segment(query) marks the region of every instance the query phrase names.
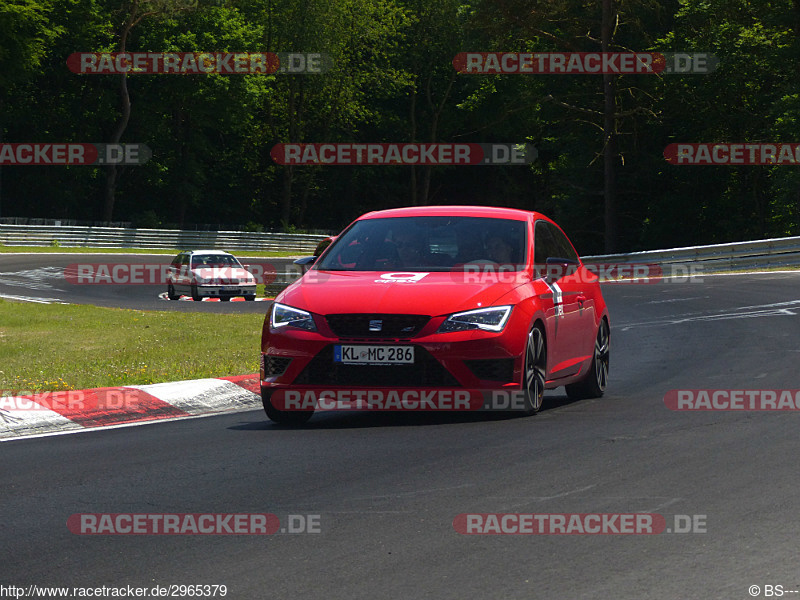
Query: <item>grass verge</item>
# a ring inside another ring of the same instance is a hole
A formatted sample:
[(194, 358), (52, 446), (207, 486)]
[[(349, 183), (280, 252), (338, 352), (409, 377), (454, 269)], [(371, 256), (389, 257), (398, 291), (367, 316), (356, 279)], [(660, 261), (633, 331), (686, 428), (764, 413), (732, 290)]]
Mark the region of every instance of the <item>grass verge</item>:
[(189, 379), (238, 375), (258, 372), (258, 358), (261, 328), (264, 318), (263, 314), (212, 314), (115, 309), (76, 305), (46, 305), (0, 301), (0, 396), (23, 392), (62, 390), (146, 384)]

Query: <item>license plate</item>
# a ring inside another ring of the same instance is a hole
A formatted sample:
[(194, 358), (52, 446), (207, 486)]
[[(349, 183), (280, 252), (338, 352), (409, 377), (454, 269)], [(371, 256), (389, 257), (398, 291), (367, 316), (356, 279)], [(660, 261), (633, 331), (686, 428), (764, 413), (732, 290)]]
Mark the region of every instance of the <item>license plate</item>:
[(222, 291), (238, 291), (240, 287), (236, 286), (222, 286)]
[(334, 350), (334, 362), (345, 364), (380, 364), (384, 365), (403, 364), (414, 364), (414, 346), (368, 345), (335, 345)]

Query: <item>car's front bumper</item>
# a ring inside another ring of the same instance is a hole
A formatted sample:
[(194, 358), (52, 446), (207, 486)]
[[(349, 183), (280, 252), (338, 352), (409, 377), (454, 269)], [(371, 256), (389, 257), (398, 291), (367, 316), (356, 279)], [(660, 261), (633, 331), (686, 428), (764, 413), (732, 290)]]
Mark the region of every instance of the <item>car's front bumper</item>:
[[(264, 341), (261, 364), (262, 388), (274, 390), (295, 387), (324, 387), (334, 389), (371, 388), (391, 389), (422, 388), (508, 389), (521, 387), (524, 351), (530, 319), (523, 311), (514, 311), (502, 332), (475, 330), (447, 333), (435, 333), (445, 317), (433, 318), (422, 330), (420, 335), (410, 339), (346, 339), (337, 337), (324, 328), (316, 332), (285, 328), (270, 330)], [(341, 344), (365, 345), (414, 346), (414, 364), (386, 365), (365, 365), (345, 364), (334, 361), (334, 347)]]
[(197, 285), (198, 295), (202, 297), (225, 297), (252, 296), (256, 295), (256, 284), (249, 285), (245, 284), (235, 284), (231, 285)]

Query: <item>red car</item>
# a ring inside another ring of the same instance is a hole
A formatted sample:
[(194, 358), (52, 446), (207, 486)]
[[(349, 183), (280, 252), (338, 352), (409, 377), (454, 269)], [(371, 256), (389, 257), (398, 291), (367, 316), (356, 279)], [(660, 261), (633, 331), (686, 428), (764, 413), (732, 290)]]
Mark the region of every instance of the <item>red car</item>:
[(523, 401), (519, 409), (527, 415), (540, 410), (544, 390), (564, 385), (570, 398), (601, 397), (606, 387), (609, 363), (609, 316), (596, 275), (584, 267), (568, 238), (552, 220), (538, 213), (506, 208), (466, 206), (430, 206), (386, 210), (365, 214), (345, 229), (303, 277), (284, 290), (276, 299), (263, 325), (261, 348), (261, 393), (267, 417), (279, 423), (302, 424), (310, 418), (314, 410), (285, 410), (287, 405), (274, 400), (296, 389), (344, 390), (357, 388), (394, 389), (454, 389), (515, 392)]

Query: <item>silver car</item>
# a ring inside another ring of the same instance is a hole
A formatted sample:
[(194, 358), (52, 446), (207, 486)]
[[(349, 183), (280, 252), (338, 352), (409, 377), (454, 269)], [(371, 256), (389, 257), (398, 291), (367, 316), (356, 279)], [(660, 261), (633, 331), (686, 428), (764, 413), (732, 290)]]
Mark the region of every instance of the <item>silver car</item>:
[(176, 300), (183, 294), (191, 296), (193, 300), (198, 301), (205, 297), (217, 298), (226, 301), (233, 297), (243, 297), (250, 302), (256, 299), (256, 279), (232, 254), (217, 250), (193, 250), (179, 253), (173, 260), (168, 270), (167, 279), (168, 286), (167, 295), (170, 300)]

